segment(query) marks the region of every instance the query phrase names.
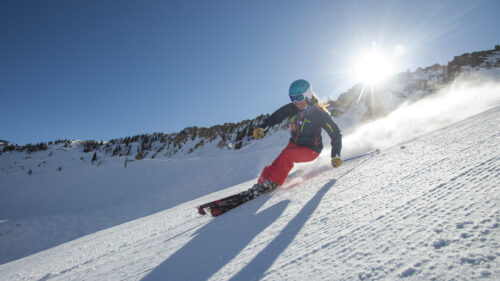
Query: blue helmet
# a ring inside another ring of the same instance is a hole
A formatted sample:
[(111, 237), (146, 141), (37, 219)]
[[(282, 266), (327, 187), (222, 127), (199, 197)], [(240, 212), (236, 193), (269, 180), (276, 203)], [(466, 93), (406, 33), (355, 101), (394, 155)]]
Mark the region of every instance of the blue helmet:
[(311, 99), (312, 95), (312, 88), (311, 84), (307, 81), (303, 79), (300, 79), (295, 81), (290, 85), (289, 92), (289, 96), (293, 103), (295, 101), (301, 102), (306, 98)]

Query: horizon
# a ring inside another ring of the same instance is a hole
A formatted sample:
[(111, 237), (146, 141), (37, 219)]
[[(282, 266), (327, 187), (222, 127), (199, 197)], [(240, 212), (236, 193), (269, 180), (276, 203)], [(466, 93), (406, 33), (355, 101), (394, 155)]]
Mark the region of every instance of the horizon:
[(200, 2), (122, 1), (118, 7), (111, 1), (94, 1), (63, 3), (55, 1), (37, 2), (3, 1), (0, 5), (0, 33), (5, 40), (0, 47), (0, 75), (4, 80), (0, 84), (4, 117), (0, 139), (20, 145), (67, 139), (74, 140), (108, 140), (155, 132), (174, 133), (188, 127), (209, 127), (227, 122), (234, 123), (272, 112), (288, 102), (288, 86), (294, 79), (303, 78), (309, 80), (319, 97), (334, 99), (358, 82), (353, 74), (354, 60), (374, 47), (392, 58), (393, 67), (390, 75), (436, 64), (445, 64), (460, 54), (493, 49), (500, 32), (494, 28), (500, 21), (496, 14), (500, 7), (500, 3), (493, 1), (425, 1), (414, 3), (356, 1), (345, 3), (319, 1), (314, 3), (290, 2), (240, 2), (222, 1), (215, 3)]

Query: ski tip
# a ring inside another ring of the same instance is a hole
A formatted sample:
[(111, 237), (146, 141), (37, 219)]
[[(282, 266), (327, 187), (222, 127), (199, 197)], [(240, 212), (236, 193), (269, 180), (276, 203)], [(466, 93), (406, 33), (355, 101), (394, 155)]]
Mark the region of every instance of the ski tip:
[(217, 208), (213, 208), (207, 207), (203, 208), (200, 206), (196, 207), (196, 210), (197, 208), (199, 214), (202, 215), (206, 215), (208, 212), (212, 217), (216, 217), (222, 214), (222, 212), (221, 210)]
[(195, 208), (197, 209), (199, 214), (201, 215), (205, 215), (206, 213), (203, 207), (202, 209), (201, 206), (199, 206)]

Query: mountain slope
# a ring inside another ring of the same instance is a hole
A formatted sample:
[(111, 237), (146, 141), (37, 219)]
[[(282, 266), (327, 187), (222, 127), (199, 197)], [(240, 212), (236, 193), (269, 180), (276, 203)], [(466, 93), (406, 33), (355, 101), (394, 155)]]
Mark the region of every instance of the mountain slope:
[[(271, 145), (282, 143), (282, 139), (287, 139), (287, 132), (281, 132), (261, 142), (257, 142), (241, 150), (228, 153), (222, 153), (217, 157), (208, 156), (185, 159), (145, 159), (141, 161), (128, 162), (125, 168), (125, 159), (103, 155), (99, 155), (100, 165), (90, 163), (92, 154), (85, 154), (76, 149), (50, 146), (47, 151), (41, 151), (27, 155), (23, 153), (11, 153), (2, 155), (0, 165), (0, 180), (2, 184), (0, 191), (0, 247), (3, 251), (0, 255), (0, 264), (29, 255), (94, 232), (111, 227), (173, 207), (179, 204), (234, 185), (255, 178), (264, 166), (271, 161), (281, 151), (281, 146)], [(33, 170), (32, 175), (27, 175), (27, 170)]]
[(436, 64), (432, 66), (424, 68), (419, 68), (413, 72), (409, 71), (395, 75), (380, 85), (372, 87), (365, 86), (361, 84), (356, 85), (344, 93), (340, 95), (336, 101), (330, 101), (329, 111), (336, 117), (337, 117), (346, 129), (353, 129), (361, 123), (371, 121), (385, 116), (403, 104), (418, 101), (424, 97), (431, 96), (438, 93), (452, 84), (478, 74), (493, 73), (497, 72), (500, 68), (500, 45), (496, 45), (495, 49), (481, 52), (467, 53), (456, 57), (446, 65), (442, 65)]
[(339, 170), (324, 169), (326, 161), (324, 154), (316, 163), (302, 166), (291, 176), (292, 180), (276, 193), (258, 198), (216, 219), (197, 215), (194, 208), (197, 204), (248, 188), (251, 182), (247, 182), (188, 201), (152, 215), (100, 231), (19, 260), (0, 265), (0, 276), (6, 280), (140, 280), (230, 280), (292, 280), (315, 279), (341, 280), (394, 279), (409, 277), (416, 279), (498, 279), (500, 275), (500, 168), (500, 153), (497, 146), (500, 141), (500, 106), (457, 123), (386, 149), (380, 154), (348, 162)]
[[(437, 64), (423, 69), (419, 68), (413, 72), (409, 71), (395, 75), (382, 84), (375, 87), (370, 87), (358, 84), (339, 96), (335, 101), (330, 100), (326, 101), (331, 115), (335, 117), (344, 133), (350, 133), (359, 125), (385, 116), (403, 104), (418, 101), (424, 97), (431, 96), (449, 87), (458, 81), (478, 75), (492, 76), (500, 77), (500, 45), (496, 45), (495, 49), (457, 56), (445, 66)], [(145, 134), (111, 140), (106, 142), (92, 140), (82, 141), (60, 140), (48, 143), (30, 144), (24, 146), (10, 145), (4, 148), (0, 152), (17, 151), (30, 153), (38, 151), (45, 151), (51, 146), (77, 149), (86, 153), (93, 152), (104, 155), (142, 159), (146, 158), (155, 159), (179, 159), (210, 155), (217, 156), (228, 151), (238, 150), (253, 142), (252, 132), (255, 127), (259, 126), (268, 115), (261, 115), (256, 118), (235, 123), (226, 123), (222, 125), (216, 125), (209, 128), (188, 127), (177, 133), (161, 133)], [(268, 131), (267, 135), (271, 135), (275, 132), (288, 129), (288, 124), (284, 122)], [(328, 93), (319, 93), (321, 97), (328, 96)], [(100, 164), (100, 159), (95, 162)]]

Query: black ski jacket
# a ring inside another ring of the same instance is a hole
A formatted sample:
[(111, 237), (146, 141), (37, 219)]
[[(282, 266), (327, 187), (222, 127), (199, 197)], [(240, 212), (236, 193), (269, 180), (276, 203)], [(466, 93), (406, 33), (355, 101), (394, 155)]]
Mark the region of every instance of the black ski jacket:
[(291, 124), (291, 133), (290, 142), (299, 145), (308, 147), (321, 154), (323, 147), (321, 132), (322, 127), (327, 132), (331, 139), (331, 154), (332, 158), (337, 155), (340, 156), (342, 145), (342, 136), (340, 130), (333, 120), (329, 113), (320, 107), (315, 105), (309, 105), (304, 110), (300, 111), (293, 103), (289, 103), (276, 111), (262, 123), (260, 127), (265, 129), (266, 128), (280, 123), (288, 117)]

